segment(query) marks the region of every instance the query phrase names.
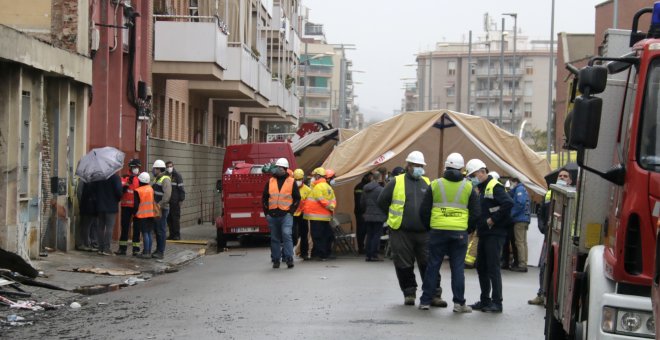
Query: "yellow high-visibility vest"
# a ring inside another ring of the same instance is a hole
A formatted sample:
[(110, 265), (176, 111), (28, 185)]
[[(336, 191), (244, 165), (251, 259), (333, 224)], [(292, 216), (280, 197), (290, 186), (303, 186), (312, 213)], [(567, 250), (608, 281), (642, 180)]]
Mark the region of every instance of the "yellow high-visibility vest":
[[(432, 229), (463, 231), (467, 230), (469, 213), (468, 208), (469, 199), (472, 189), (472, 183), (464, 179), (459, 182), (454, 182), (441, 178), (432, 182), (431, 187), (433, 198), (433, 206), (431, 212), (431, 218), (430, 225)], [(447, 197), (451, 197), (450, 201)]]
[[(390, 228), (395, 229), (395, 230), (400, 228), (402, 221), (406, 196), (405, 193), (405, 174), (402, 174), (395, 177), (395, 184), (391, 203), (389, 209), (387, 224)], [(426, 177), (422, 175), (422, 179), (428, 184), (430, 184), (430, 180)]]

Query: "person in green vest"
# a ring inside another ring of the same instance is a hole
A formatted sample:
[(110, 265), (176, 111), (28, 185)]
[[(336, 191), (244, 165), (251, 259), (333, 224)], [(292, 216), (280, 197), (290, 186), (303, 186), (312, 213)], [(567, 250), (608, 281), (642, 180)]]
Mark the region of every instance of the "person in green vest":
[(480, 213), (479, 200), (471, 182), (466, 180), (461, 171), (464, 166), (464, 159), (460, 153), (452, 153), (446, 158), (444, 176), (433, 181), (422, 202), (420, 212), (423, 223), (430, 229), (429, 252), (429, 258), (423, 283), (423, 293), (420, 299), (419, 308), (423, 310), (428, 310), (431, 304), (432, 298), (436, 295), (438, 274), (445, 256), (449, 257), (451, 273), (451, 284), (454, 306), (453, 311), (457, 313), (469, 313), (473, 310), (467, 305), (464, 296), (465, 289), (464, 264), (468, 242), (468, 233), (476, 228), (476, 223)]
[[(417, 284), (414, 272), (414, 266), (416, 261), (420, 274), (423, 278), (427, 268), (429, 233), (420, 216), (420, 206), (431, 181), (424, 176), (425, 156), (419, 151), (412, 151), (406, 158), (406, 172), (392, 179), (385, 187), (378, 198), (378, 205), (382, 211), (388, 214), (387, 224), (390, 229), (389, 237), (393, 260), (399, 285), (403, 293), (405, 305), (415, 305)], [(431, 304), (440, 307), (446, 307), (447, 303), (441, 299), (441, 289), (436, 297), (432, 300)]]

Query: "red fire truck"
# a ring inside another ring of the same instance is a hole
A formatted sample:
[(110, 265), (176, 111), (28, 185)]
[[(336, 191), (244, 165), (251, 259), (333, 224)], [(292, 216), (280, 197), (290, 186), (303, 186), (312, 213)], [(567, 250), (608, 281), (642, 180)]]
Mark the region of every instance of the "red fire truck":
[[(579, 71), (578, 90), (583, 94), (575, 99), (573, 111), (567, 119), (568, 146), (577, 150), (580, 173), (576, 188), (551, 184), (552, 196), (546, 263), (545, 286), (547, 294), (545, 335), (549, 339), (620, 339), (653, 338), (656, 333), (651, 298), (656, 242), (656, 226), (660, 212), (660, 142), (658, 138), (660, 118), (660, 1), (654, 7), (640, 10), (634, 17), (632, 31), (609, 29), (603, 57), (592, 58), (588, 66)], [(652, 23), (647, 33), (637, 30), (640, 16), (652, 14)]]
[(218, 251), (222, 251), (226, 246), (228, 239), (234, 239), (244, 235), (269, 235), (270, 233), (262, 208), (262, 196), (265, 186), (271, 175), (262, 172), (263, 165), (269, 163), (274, 164), (277, 159), (286, 157), (292, 170), (296, 168), (296, 162), (293, 152), (289, 143), (255, 143), (249, 144), (231, 145), (227, 147), (223, 163), (222, 174), (222, 179), (217, 182), (216, 189), (222, 193), (222, 213), (216, 220)]

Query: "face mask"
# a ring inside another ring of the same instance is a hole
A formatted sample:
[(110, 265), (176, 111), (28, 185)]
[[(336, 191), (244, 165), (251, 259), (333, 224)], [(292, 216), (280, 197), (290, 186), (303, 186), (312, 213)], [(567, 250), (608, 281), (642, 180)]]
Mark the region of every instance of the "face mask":
[(333, 178), (331, 181), (330, 179), (329, 185), (334, 186), (336, 182), (335, 181)]
[(556, 182), (557, 185), (566, 186), (567, 186), (567, 182), (563, 180), (559, 179)]
[(470, 179), (474, 187), (475, 186), (476, 186), (480, 184), (480, 183), (479, 179), (475, 176), (473, 177), (470, 178)]
[(412, 176), (415, 178), (421, 178), (425, 173), (424, 168), (420, 167), (414, 167), (413, 170)]
[(297, 180), (296, 183), (298, 187), (301, 187), (303, 185), (303, 181), (301, 180)]
[(172, 173), (173, 171), (173, 167), (167, 167), (166, 169), (168, 173)]
[(132, 168), (131, 170), (132, 174), (137, 175), (139, 174), (139, 168)]

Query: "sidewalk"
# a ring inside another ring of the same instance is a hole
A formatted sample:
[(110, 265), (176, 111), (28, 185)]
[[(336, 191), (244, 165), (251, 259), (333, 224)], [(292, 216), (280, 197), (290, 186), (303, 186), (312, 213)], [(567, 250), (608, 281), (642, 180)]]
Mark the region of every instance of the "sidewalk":
[[(183, 266), (206, 253), (208, 245), (215, 244), (214, 238), (216, 234), (214, 226), (209, 223), (181, 228), (182, 240), (193, 240), (206, 241), (204, 245), (175, 243), (168, 241), (163, 260), (149, 259), (141, 259), (130, 255), (124, 256), (101, 256), (92, 252), (75, 251), (65, 252), (52, 252), (47, 256), (32, 261), (32, 265), (44, 274), (44, 277), (37, 277), (37, 281), (57, 286), (67, 291), (61, 291), (44, 288), (21, 285), (22, 289), (32, 294), (31, 298), (24, 298), (20, 300), (33, 300), (39, 302), (44, 301), (53, 304), (63, 304), (67, 306), (73, 301), (81, 301), (81, 292), (87, 295), (92, 295), (119, 289), (126, 289), (126, 282), (130, 277), (131, 280), (140, 279), (148, 280), (154, 276), (177, 271)], [(90, 273), (74, 272), (75, 268), (89, 268), (125, 270), (136, 272), (131, 275), (114, 276)], [(115, 250), (119, 247), (114, 243), (112, 249)], [(215, 254), (215, 248), (207, 250)], [(92, 288), (85, 287), (97, 286)]]

